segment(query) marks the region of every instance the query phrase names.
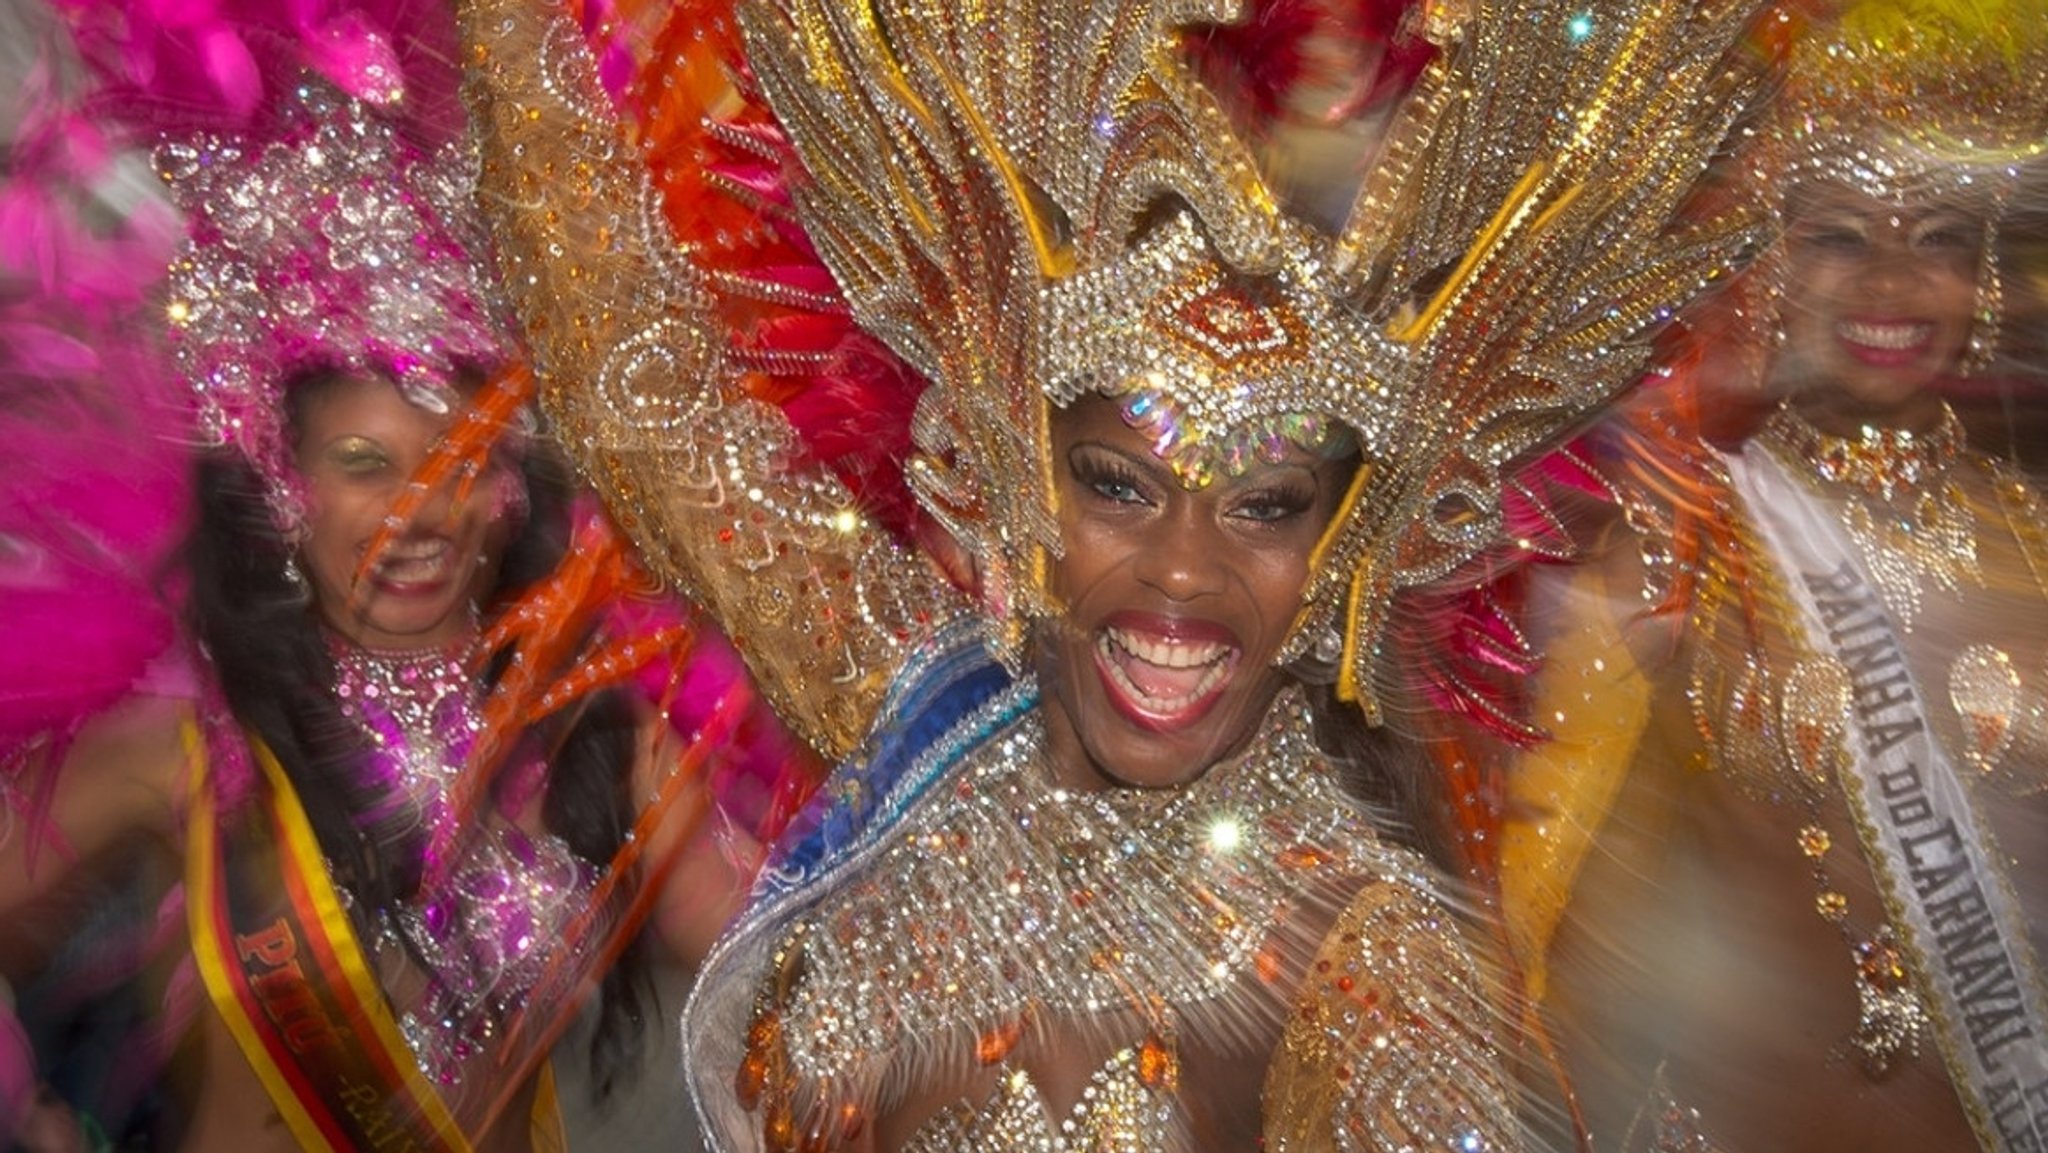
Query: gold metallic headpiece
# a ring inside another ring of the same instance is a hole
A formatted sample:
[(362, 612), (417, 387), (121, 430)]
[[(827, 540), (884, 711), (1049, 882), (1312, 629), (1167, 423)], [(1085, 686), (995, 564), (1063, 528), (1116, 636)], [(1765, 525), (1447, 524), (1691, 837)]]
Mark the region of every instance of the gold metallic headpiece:
[[(1363, 456), (1355, 481), (1319, 547), (1287, 658), (1333, 626), (1345, 637), (1338, 690), (1378, 716), (1389, 611), (1403, 592), (1445, 582), (1502, 540), (1505, 475), (1639, 376), (1658, 326), (1743, 254), (1754, 238), (1749, 216), (1684, 217), (1687, 196), (1760, 80), (1736, 45), (1758, 0), (1436, 0), (1411, 21), (1437, 51), (1358, 168), (1367, 174), (1342, 228), (1323, 233), (1289, 217), (1241, 132), (1193, 71), (1183, 40), (1191, 29), (1241, 19), (1248, 5), (1228, 0), (738, 0), (747, 67), (797, 156), (787, 184), (796, 217), (858, 324), (931, 382), (918, 405), (910, 480), (923, 502), (970, 552), (998, 650), (1015, 658), (1029, 620), (1053, 610), (1045, 580), (1059, 541), (1049, 436), (1051, 411), (1089, 390), (1117, 395), (1186, 479), (1280, 435), (1316, 443), (1349, 436)], [(822, 582), (779, 545), (752, 558), (744, 581), (681, 555), (698, 503), (730, 501), (723, 479), (784, 466), (780, 439), (704, 461), (689, 438), (713, 401), (757, 411), (741, 387), (687, 393), (676, 380), (738, 380), (743, 370), (716, 304), (720, 273), (670, 242), (653, 192), (623, 193), (627, 177), (579, 36), (560, 20), (530, 50), (515, 0), (468, 0), (501, 244), (558, 414), (653, 559), (711, 602), (785, 613), (759, 574), (791, 568), (792, 589)], [(870, 605), (817, 624), (819, 652), (856, 651), (859, 629), (888, 615)], [(817, 515), (818, 548), (852, 515)], [(857, 656), (844, 679), (874, 666)]]
[(973, 6), (904, 1), (754, 0), (741, 8), (751, 65), (803, 161), (798, 213), (862, 322), (935, 381), (921, 409), (919, 490), (978, 557), (991, 614), (1015, 646), (1024, 619), (1049, 611), (1042, 574), (1060, 547), (1050, 478), (1048, 412), (1084, 390), (1157, 392), (1176, 411), (1177, 441), (1227, 442), (1233, 430), (1297, 413), (1340, 422), (1358, 438), (1365, 467), (1323, 543), (1290, 656), (1340, 611), (1347, 642), (1339, 686), (1374, 712), (1374, 657), (1385, 612), (1400, 589), (1443, 578), (1499, 536), (1503, 469), (1575, 424), (1641, 370), (1655, 325), (1721, 271), (1747, 236), (1732, 220), (1674, 230), (1679, 205), (1741, 104), (1747, 83), (1725, 54), (1748, 15), (1743, 4), (1488, 2), (1433, 7), (1426, 32), (1440, 49), (1399, 115), (1341, 235), (1315, 236), (1286, 218), (1244, 143), (1177, 48), (1185, 26), (1234, 20), (1240, 8), (1222, 0)]
[(2043, 0), (1855, 0), (1827, 22), (1805, 31), (1793, 44), (1785, 88), (1777, 100), (1758, 154), (1756, 180), (1767, 195), (1777, 197), (1811, 179), (1838, 183), (1888, 202), (1951, 194), (1979, 200), (1989, 212), (2010, 188), (2015, 166), (2039, 156), (2048, 144), (2048, 3)]
[[(1785, 84), (1744, 151), (1744, 180), (1776, 231), (1783, 231), (1794, 196), (1817, 185), (1839, 186), (1901, 208), (1945, 202), (1981, 217), (1985, 227), (1976, 276), (1977, 298), (1963, 373), (1984, 369), (1994, 356), (2005, 309), (1997, 232), (2022, 168), (2048, 151), (2048, 0), (1855, 0), (1825, 21), (1797, 31), (1790, 47)], [(1780, 330), (1777, 301), (1792, 270), (1782, 243), (1767, 251), (1738, 291), (1756, 348), (1768, 347)]]

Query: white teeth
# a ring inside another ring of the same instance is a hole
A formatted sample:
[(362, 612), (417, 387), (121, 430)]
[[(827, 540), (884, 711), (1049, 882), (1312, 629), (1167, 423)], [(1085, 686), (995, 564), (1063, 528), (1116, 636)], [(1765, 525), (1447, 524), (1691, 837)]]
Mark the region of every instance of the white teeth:
[(434, 538), (430, 539), (394, 542), (387, 550), (376, 566), (377, 573), (385, 579), (400, 582), (418, 582), (438, 579), (447, 568), (447, 562), (452, 553), (452, 547), (446, 539)]
[(1116, 686), (1147, 712), (1171, 715), (1206, 697), (1226, 675), (1225, 661), (1217, 661), (1187, 692), (1171, 697), (1155, 697), (1138, 686), (1111, 657), (1110, 648), (1114, 642), (1106, 635), (1094, 645), (1103, 653), (1102, 667), (1109, 670), (1110, 679), (1116, 682)]
[(1902, 350), (1915, 347), (1925, 342), (1931, 334), (1933, 325), (1927, 323), (1877, 324), (1861, 322), (1844, 321), (1838, 323), (1836, 331), (1842, 338), (1858, 345), (1885, 350)]
[(385, 551), (385, 559), (392, 561), (413, 561), (431, 559), (437, 557), (448, 550), (450, 546), (447, 540), (440, 538), (425, 538), (427, 539), (404, 540), (392, 543)]
[(1131, 634), (1116, 628), (1105, 629), (1109, 639), (1119, 647), (1142, 661), (1164, 668), (1192, 668), (1214, 663), (1229, 651), (1229, 646), (1215, 642), (1197, 642), (1191, 643), (1158, 641)]

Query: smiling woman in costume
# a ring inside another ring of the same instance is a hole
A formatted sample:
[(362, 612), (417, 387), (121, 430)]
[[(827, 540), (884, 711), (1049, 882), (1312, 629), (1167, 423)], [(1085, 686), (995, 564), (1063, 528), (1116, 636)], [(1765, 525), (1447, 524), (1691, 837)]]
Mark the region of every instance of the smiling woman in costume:
[[(720, 617), (787, 720), (844, 762), (709, 963), (684, 1021), (690, 1080), (719, 1148), (1497, 1148), (1518, 1143), (1487, 987), (1422, 858), (1384, 839), (1318, 734), (1353, 709), (1369, 719), (1458, 696), (1445, 640), (1406, 598), (1464, 581), (1537, 502), (1502, 473), (1633, 377), (1656, 319), (1715, 272), (1742, 230), (1703, 224), (1687, 246), (1664, 247), (1676, 208), (1746, 92), (1722, 54), (1744, 22), (1740, 10), (1484, 3), (1415, 22), (1438, 52), (1407, 89), (1345, 227), (1327, 236), (1292, 219), (1184, 48), (1234, 8), (1134, 2), (1000, 7), (782, 2), (679, 6), (667, 25), (593, 37), (514, 0), (465, 7), (476, 115), (487, 130), (485, 201), (554, 412), (652, 561)], [(838, 425), (868, 413), (847, 395), (915, 398), (906, 436), (847, 449)], [(918, 503), (888, 500), (899, 472)]]
[[(9, 444), (34, 466), (30, 446), (123, 446), (190, 465), (193, 412), (203, 433), (188, 538), (175, 557), (150, 557), (140, 542), (183, 530), (178, 500), (131, 483), (119, 458), (12, 473), (0, 595), (29, 636), (66, 625), (69, 669), (98, 674), (113, 660), (94, 643), (145, 617), (117, 690), (89, 703), (82, 687), (26, 683), (40, 652), (10, 653), (0, 676), (8, 717), (0, 856), (0, 969), (52, 1005), (102, 996), (101, 979), (138, 974), (150, 992), (147, 1028), (92, 1090), (113, 1106), (137, 1080), (169, 1086), (132, 1135), (152, 1148), (525, 1150), (562, 1147), (547, 1049), (587, 985), (606, 981), (594, 1056), (600, 1083), (619, 1071), (635, 1040), (634, 964), (608, 965), (631, 938), (641, 859), (675, 867), (677, 899), (658, 914), (677, 948), (702, 954), (742, 887), (721, 855), (640, 811), (648, 796), (696, 789), (659, 741), (666, 727), (619, 695), (590, 691), (567, 713), (539, 707), (559, 654), (592, 653), (587, 690), (627, 654), (601, 651), (572, 594), (620, 587), (573, 509), (565, 464), (536, 439), (510, 320), (490, 283), (486, 241), (473, 214), (474, 167), (447, 64), (454, 28), (445, 11), (404, 3), (352, 6), (223, 5), (167, 27), (123, 6), (72, 5), (64, 12), (97, 84), (87, 108), (107, 140), (150, 144), (184, 229), (170, 264), (133, 259), (43, 290), (46, 359), (14, 361), (9, 398), (102, 415), (103, 425), (9, 426)], [(65, 301), (111, 285), (155, 303), (147, 316), (108, 314), (96, 359), (60, 342), (84, 320)], [(79, 899), (102, 889), (143, 902), (160, 923), (121, 937)], [(184, 401), (145, 413), (116, 407), (160, 381)], [(64, 954), (70, 934), (90, 929), (93, 947)], [(72, 504), (23, 510), (42, 491)]]
[[(1855, 3), (1794, 43), (1787, 86), (1742, 153), (1742, 170), (1782, 230), (1735, 295), (1754, 328), (1660, 388), (1657, 401), (1605, 437), (1627, 520), (1611, 562), (1578, 572), (1557, 601), (1564, 624), (1543, 707), (1560, 739), (1521, 765), (1507, 838), (1504, 910), (1597, 1149), (2023, 1149), (2048, 1135), (2048, 1109), (2022, 1086), (2048, 1084), (2048, 1020), (2039, 963), (2048, 916), (2042, 714), (2048, 649), (2048, 518), (2019, 470), (1970, 447), (1942, 392), (1992, 361), (2002, 309), (1998, 234), (2020, 165), (2048, 147), (2048, 6), (2020, 1), (1956, 6)], [(1715, 412), (1757, 385), (1734, 365), (1758, 365), (1772, 404), (1752, 437), (1732, 447), (1708, 442), (1682, 401)]]

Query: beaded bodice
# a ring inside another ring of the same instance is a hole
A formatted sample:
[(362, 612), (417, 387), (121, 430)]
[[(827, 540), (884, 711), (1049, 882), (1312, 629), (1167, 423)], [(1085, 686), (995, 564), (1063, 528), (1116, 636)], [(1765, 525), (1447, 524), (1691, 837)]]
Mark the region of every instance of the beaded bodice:
[[(1058, 787), (1045, 765), (1042, 724), (1034, 707), (970, 747), (856, 866), (835, 875), (831, 900), (762, 935), (759, 964), (718, 965), (706, 979), (692, 1028), (745, 1033), (737, 1069), (706, 1073), (709, 1083), (735, 1084), (753, 1138), (830, 1115), (843, 1135), (886, 1113), (906, 1092), (993, 1070), (995, 1093), (955, 1103), (924, 1123), (907, 1149), (1158, 1149), (1200, 1148), (1178, 1091), (1183, 1052), (1281, 1037), (1285, 1005), (1318, 1022), (1273, 1054), (1265, 1095), (1291, 1103), (1267, 1126), (1270, 1149), (1300, 1148), (1284, 1132), (1353, 1133), (1339, 1148), (1378, 1148), (1457, 1137), (1476, 1149), (1511, 1145), (1511, 1113), (1498, 1076), (1485, 1002), (1454, 925), (1430, 896), (1435, 884), (1417, 857), (1381, 841), (1312, 742), (1306, 706), (1290, 694), (1276, 704), (1249, 751), (1182, 789), (1080, 791)], [(1056, 1020), (1106, 1054), (1072, 1107), (1055, 1110), (1019, 1058), (1019, 1038)], [(1397, 1120), (1361, 1105), (1391, 1095), (1431, 1106)], [(750, 972), (751, 992), (716, 986)], [(1319, 1118), (1291, 1106), (1320, 1100)]]
[[(1621, 961), (1604, 954), (1567, 980), (1609, 979), (1619, 964), (1646, 976), (1609, 1002), (1658, 1004), (1638, 1022), (1600, 1021), (1647, 1055), (1627, 1072), (1648, 1083), (1652, 1056), (1674, 1055), (1637, 1127), (1648, 1149), (1708, 1149), (1707, 1137), (1748, 1148), (1759, 1118), (1803, 1106), (1802, 1092), (1778, 1092), (1782, 1076), (1821, 1066), (1844, 1074), (1801, 1090), (1836, 1102), (1870, 1092), (1874, 1110), (1906, 1114), (1938, 1068), (1968, 1115), (1987, 1080), (1970, 1067), (1970, 1022), (2023, 1019), (2029, 970), (2038, 956), (2041, 892), (2032, 880), (2042, 847), (2044, 652), (2043, 518), (2038, 496), (2017, 472), (1966, 447), (1952, 417), (1922, 436), (1877, 431), (1843, 442), (1780, 415), (1738, 453), (1715, 453), (1702, 486), (1727, 533), (1694, 570), (1677, 673), (1642, 690), (1659, 707), (1640, 730), (1597, 739), (1628, 753), (1611, 767), (1582, 723), (1570, 767), (1578, 782), (1552, 793), (1561, 812), (1543, 830), (1600, 829), (1601, 843), (1560, 839), (1548, 876), (1564, 878), (1555, 897), (1530, 885), (1533, 924), (1582, 894), (1606, 917), (1625, 899), (1640, 902), (1642, 929)], [(1649, 595), (1672, 586), (1672, 501), (1661, 492), (1627, 490), (1631, 524), (1644, 533)], [(1763, 1073), (1753, 1085), (1725, 1079), (1677, 1056), (1750, 1044)], [(1626, 711), (1587, 646), (1572, 696), (1612, 719)], [(1711, 981), (1660, 977), (1700, 947), (1732, 959)], [(1767, 1053), (1753, 1032), (1762, 1024), (1821, 1041)], [(1963, 972), (2020, 972), (2011, 984), (1960, 980)], [(1967, 933), (1926, 910), (1972, 909)], [(1578, 927), (1579, 949), (1599, 930)]]
[[(1949, 423), (1931, 438), (1939, 467), (1883, 462), (1883, 481), (1868, 458), (1853, 459), (1845, 472), (1831, 457), (1808, 457), (1780, 422), (1752, 443), (1749, 454), (1767, 453), (1798, 480), (1800, 498), (1844, 523), (1858, 562), (1885, 613), (1899, 625), (1906, 662), (1925, 683), (1931, 718), (1943, 742), (1976, 771), (1972, 778), (2012, 794), (2041, 791), (2038, 763), (2048, 741), (2042, 713), (2048, 698), (2048, 670), (2037, 627), (2048, 607), (2048, 519), (2032, 486), (2015, 470), (1965, 448)], [(1791, 619), (1785, 583), (1800, 578), (1788, 563), (1770, 555), (1747, 527), (1755, 512), (1730, 505), (1749, 557), (1749, 585), (1770, 621), (1754, 641), (1741, 640), (1734, 567), (1721, 558), (1709, 558), (1706, 586), (1693, 613), (1694, 655), (1690, 700), (1698, 729), (1713, 739), (1711, 752), (1739, 780), (1802, 774), (1792, 742), (1770, 739), (1769, 732), (1797, 727), (1806, 712), (1843, 712), (1830, 695), (1815, 696), (1806, 673), (1813, 639)], [(1838, 743), (1842, 720), (1807, 727)], [(1898, 507), (1871, 512), (1873, 498)]]
[(407, 957), (424, 971), (424, 986), (401, 1006), (399, 1026), (426, 1076), (444, 1086), (460, 1082), (466, 1061), (486, 1047), (510, 1011), (520, 1006), (554, 960), (566, 925), (595, 883), (597, 870), (551, 833), (529, 831), (517, 822), (543, 788), (544, 766), (535, 759), (515, 764), (483, 819), (456, 834), (453, 789), (481, 726), (474, 680), (459, 651), (379, 653), (336, 643), (336, 691), (343, 713), (369, 738), (373, 766), (394, 802), (414, 810), (426, 854), (424, 891), (377, 919), (382, 932), (376, 944), (387, 968)]

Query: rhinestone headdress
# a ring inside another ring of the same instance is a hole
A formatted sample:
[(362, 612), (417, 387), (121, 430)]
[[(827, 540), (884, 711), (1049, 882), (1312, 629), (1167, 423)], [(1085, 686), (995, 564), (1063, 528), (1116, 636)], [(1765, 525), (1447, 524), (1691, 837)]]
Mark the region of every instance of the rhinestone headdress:
[[(1993, 355), (2003, 312), (2003, 289), (1998, 262), (1998, 229), (2021, 169), (2048, 149), (2048, 4), (2040, 0), (1976, 0), (1902, 5), (1893, 0), (1857, 0), (1810, 27), (1800, 28), (1791, 41), (1784, 88), (1745, 150), (1744, 182), (1778, 229), (1784, 228), (1787, 206), (1803, 187), (1834, 184), (1899, 207), (1944, 200), (1982, 217), (1986, 230), (1979, 257), (1977, 301), (1964, 372), (1984, 367)], [(1791, 271), (1782, 244), (1765, 255), (1740, 290), (1750, 316), (1766, 330), (1752, 336), (1766, 344), (1777, 328), (1775, 301)]]
[[(807, 325), (849, 321), (930, 383), (917, 401), (907, 479), (927, 511), (973, 556), (974, 583), (999, 653), (1019, 655), (1028, 621), (1055, 612), (1046, 576), (1060, 549), (1050, 455), (1050, 413), (1085, 392), (1110, 393), (1188, 483), (1289, 442), (1357, 448), (1363, 465), (1319, 548), (1287, 658), (1333, 627), (1346, 639), (1338, 689), (1377, 714), (1390, 609), (1399, 595), (1471, 571), (1524, 517), (1510, 472), (1638, 376), (1658, 325), (1741, 255), (1755, 237), (1748, 216), (1684, 217), (1682, 204), (1759, 80), (1736, 44), (1754, 0), (1464, 0), (1420, 6), (1407, 22), (1435, 53), (1395, 108), (1343, 227), (1324, 231), (1292, 216), (1240, 125), (1192, 62), (1187, 36), (1241, 19), (1252, 5), (1220, 0), (1014, 0), (983, 6), (904, 0), (738, 0), (745, 59), (694, 66), (743, 77), (773, 114), (649, 146), (649, 168), (686, 164), (715, 144), (737, 157), (706, 176), (752, 211), (736, 219), (629, 182), (594, 82), (585, 40), (563, 22), (529, 32), (512, 0), (472, 0), (467, 17), (488, 96), (479, 113), (502, 185), (493, 222), (558, 415), (644, 545), (694, 590), (725, 580), (683, 556), (699, 506), (727, 501), (752, 454), (703, 461), (684, 426), (772, 394), (758, 374), (832, 359), (812, 346), (765, 349), (732, 318), (756, 301), (812, 301)], [(733, 275), (724, 254), (750, 231), (781, 236), (830, 277)], [(763, 614), (789, 611), (752, 585), (720, 592)], [(671, 70), (647, 98), (709, 82)], [(736, 560), (760, 572), (782, 563), (779, 548)], [(786, 451), (765, 441), (754, 452), (773, 476)], [(733, 381), (714, 390), (676, 388), (677, 379)], [(818, 529), (859, 523), (828, 509)], [(747, 513), (722, 538), (748, 540)]]
[(762, 0), (740, 8), (752, 66), (803, 161), (797, 212), (862, 322), (935, 382), (920, 407), (920, 489), (976, 553), (992, 617), (1011, 626), (1050, 609), (1042, 574), (1059, 547), (1050, 478), (1048, 412), (1084, 390), (1143, 393), (1173, 409), (1175, 447), (1305, 412), (1344, 425), (1362, 447), (1362, 472), (1321, 545), (1292, 652), (1334, 618), (1347, 637), (1339, 687), (1372, 709), (1374, 668), (1386, 611), (1401, 589), (1443, 578), (1499, 537), (1504, 469), (1575, 424), (1641, 370), (1656, 323), (1720, 272), (1747, 235), (1729, 219), (1675, 227), (1677, 208), (1740, 105), (1747, 77), (1730, 68), (1726, 50), (1746, 22), (1742, 5), (1498, 2), (1432, 6), (1424, 32), (1440, 51), (1407, 98), (1343, 229), (1323, 237), (1289, 220), (1242, 137), (1176, 48), (1187, 25), (1231, 22), (1240, 6), (1222, 3), (1005, 4), (998, 15), (929, 4)]
[(1987, 200), (2008, 190), (2014, 167), (2048, 149), (2048, 7), (2040, 0), (1972, 0), (1968, 2), (1901, 4), (1894, 0), (1857, 0), (1794, 40), (1786, 81), (1757, 147), (1756, 179), (1764, 192), (1780, 194), (1806, 180), (1829, 180), (1885, 200), (1975, 189)]
[(279, 529), (295, 530), (304, 511), (285, 430), (284, 389), (312, 371), (347, 371), (388, 376), (415, 404), (445, 413), (458, 372), (485, 372), (507, 359), (508, 332), (484, 278), (485, 242), (473, 220), (474, 162), (462, 146), (426, 149), (401, 134), (384, 110), (309, 77), (289, 94), (274, 138), (211, 133), (163, 144), (156, 165), (188, 220), (188, 238), (172, 267), (167, 306), (178, 364), (195, 390), (209, 431), (247, 456), (262, 475)]

